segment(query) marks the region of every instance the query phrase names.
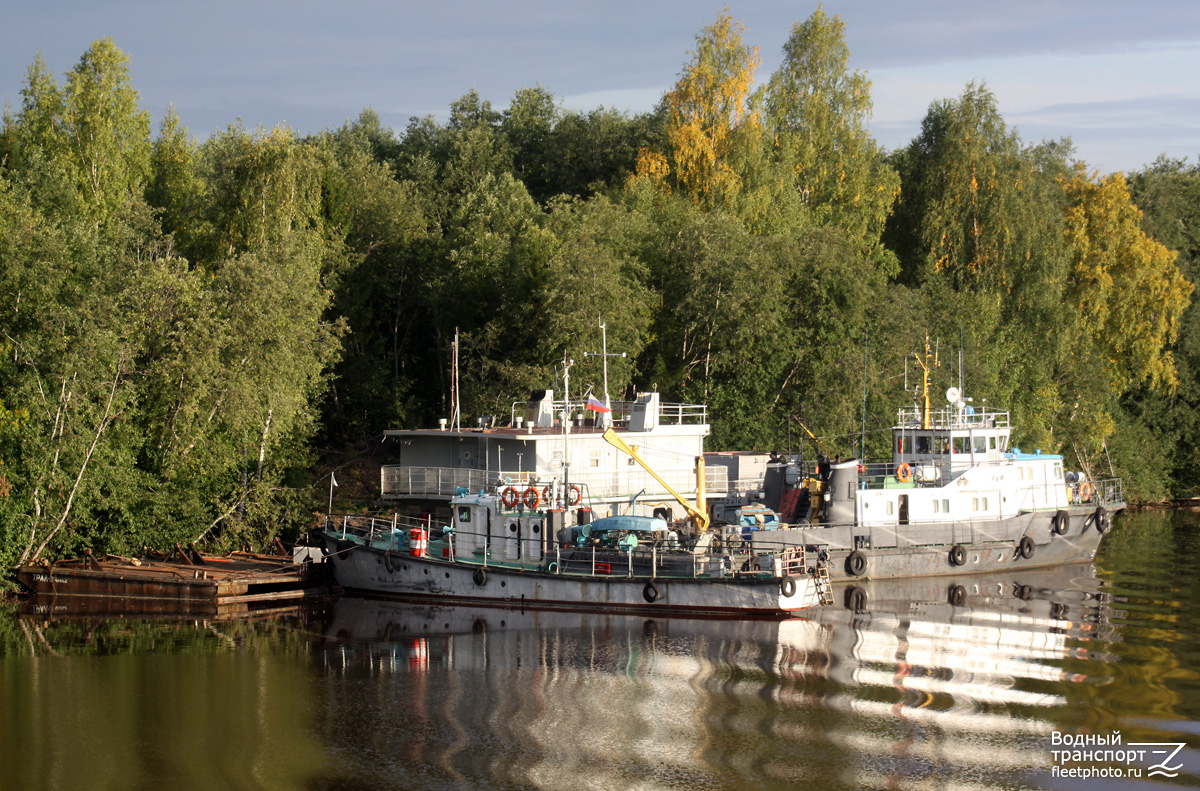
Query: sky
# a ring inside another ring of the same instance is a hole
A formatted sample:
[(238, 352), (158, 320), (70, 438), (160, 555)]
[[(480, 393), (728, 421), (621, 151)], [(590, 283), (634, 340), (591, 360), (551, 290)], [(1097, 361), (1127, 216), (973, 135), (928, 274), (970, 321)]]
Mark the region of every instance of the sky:
[[(588, 111), (602, 105), (634, 113), (649, 111), (675, 82), (702, 28), (724, 9), (745, 26), (745, 43), (761, 47), (756, 84), (764, 83), (778, 66), (789, 31), (817, 8), (816, 2), (697, 2), (693, 0), (608, 0), (604, 2), (456, 0), (412, 2), (389, 0), (208, 0), (204, 4), (158, 0), (45, 0), (35, 3), (0, 0), (0, 101), (16, 109), (27, 70), (38, 53), (61, 81), (95, 39), (108, 36), (128, 54), (142, 106), (158, 118), (173, 103), (186, 127), (200, 140), (238, 121), (249, 128), (288, 125), (302, 135), (340, 126), (369, 106), (401, 134), (410, 118), (430, 115), (445, 121), (450, 103), (472, 89), (502, 110), (521, 87), (544, 86), (568, 109)], [(1078, 158), (1102, 173), (1139, 170), (1162, 155), (1196, 162), (1200, 147), (1200, 3), (1188, 0), (828, 0), (823, 11), (844, 21), (851, 70), (865, 72), (872, 82), (872, 134), (887, 150), (903, 147), (914, 138), (931, 103), (959, 96), (970, 81), (984, 82), (996, 97), (1001, 115), (1026, 143), (1071, 138)]]

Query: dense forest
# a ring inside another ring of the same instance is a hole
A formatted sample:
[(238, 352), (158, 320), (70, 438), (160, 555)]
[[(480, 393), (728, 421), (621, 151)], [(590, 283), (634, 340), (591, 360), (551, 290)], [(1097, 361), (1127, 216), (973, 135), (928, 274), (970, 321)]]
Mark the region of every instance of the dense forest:
[(1131, 500), (1200, 496), (1200, 325), (1191, 299), (1200, 239), (1200, 167), (1161, 158), (1136, 174), (1099, 174), (1075, 157), (1070, 140), (1023, 142), (982, 82), (930, 106), (915, 140), (885, 152), (868, 134), (872, 103), (867, 75), (850, 70), (842, 23), (819, 10), (791, 30), (778, 71), (757, 83), (758, 51), (728, 14), (701, 30), (672, 88), (650, 114), (565, 111), (545, 87), (522, 88), (501, 111), (473, 91), (451, 104), (447, 122), (415, 117), (401, 133), (385, 127), (370, 109), (342, 127), (304, 138), (286, 128), (248, 130), (237, 123), (198, 142), (170, 109), (155, 132), (133, 84), (130, 60), (111, 40), (97, 40), (60, 82), (39, 56), (29, 68), (18, 106), (6, 109), (0, 142), (0, 565), (95, 550), (127, 554), (180, 541), (257, 547), (308, 524), (332, 461), (389, 428), (428, 426), (448, 414), (450, 344), (458, 331), (463, 414), (508, 416), (510, 403), (554, 382), (556, 362), (573, 356), (572, 389), (600, 385), (600, 322), (614, 351), (608, 373), (613, 397), (656, 388), (669, 400), (707, 403), (713, 427), (709, 449), (784, 449), (802, 422), (837, 453), (857, 453), (865, 421), (867, 455), (884, 456), (896, 408), (905, 404), (905, 358), (934, 338), (943, 352), (935, 381), (1012, 411), (1020, 447), (1064, 453), (1071, 465), (1124, 476)]

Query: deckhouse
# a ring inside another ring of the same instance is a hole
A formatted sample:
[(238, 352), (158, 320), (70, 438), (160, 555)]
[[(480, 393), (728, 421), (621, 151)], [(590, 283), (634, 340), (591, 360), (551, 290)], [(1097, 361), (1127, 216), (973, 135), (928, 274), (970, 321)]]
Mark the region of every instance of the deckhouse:
[[(562, 508), (589, 507), (596, 517), (627, 512), (636, 496), (638, 514), (674, 514), (679, 508), (659, 482), (601, 437), (609, 424), (654, 465), (655, 472), (680, 493), (694, 499), (697, 493), (696, 458), (704, 456), (703, 443), (710, 430), (705, 405), (664, 403), (657, 392), (640, 393), (634, 401), (612, 403), (611, 413), (589, 411), (585, 401), (556, 400), (552, 390), (538, 390), (526, 401), (514, 402), (506, 425), (492, 418), (479, 418), (474, 427), (450, 427), (444, 420), (438, 429), (385, 431), (385, 436), (397, 451), (398, 461), (381, 469), (381, 496), (403, 512), (447, 513), (450, 499), (464, 492), (509, 491), (532, 510), (549, 500)], [(706, 488), (719, 494), (725, 492), (726, 470), (720, 466), (705, 470)]]

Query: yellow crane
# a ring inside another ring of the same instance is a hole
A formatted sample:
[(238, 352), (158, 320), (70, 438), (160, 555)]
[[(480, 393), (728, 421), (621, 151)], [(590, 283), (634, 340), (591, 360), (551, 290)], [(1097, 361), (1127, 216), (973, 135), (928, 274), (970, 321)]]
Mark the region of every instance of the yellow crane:
[(696, 457), (697, 483), (697, 503), (695, 507), (679, 494), (648, 465), (633, 448), (623, 441), (617, 434), (614, 429), (610, 427), (604, 432), (603, 437), (607, 442), (630, 456), (657, 481), (684, 507), (699, 533), (704, 533), (708, 528), (710, 520), (705, 511), (704, 470), (703, 456)]

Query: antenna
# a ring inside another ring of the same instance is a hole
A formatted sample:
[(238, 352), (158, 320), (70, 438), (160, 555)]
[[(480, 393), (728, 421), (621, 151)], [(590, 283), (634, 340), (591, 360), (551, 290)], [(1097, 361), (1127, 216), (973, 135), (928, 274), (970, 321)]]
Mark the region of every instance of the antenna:
[[(584, 357), (594, 357), (598, 356), (602, 358), (603, 368), (604, 406), (611, 408), (611, 402), (609, 396), (607, 370), (607, 359), (609, 356), (625, 358), (628, 355), (624, 352), (610, 354), (607, 352), (606, 331), (606, 324), (598, 315), (599, 327), (602, 332), (602, 352), (598, 353), (592, 352), (585, 352)], [(607, 413), (601, 413), (601, 423), (606, 426), (611, 419), (611, 412)]]
[(869, 328), (865, 334), (864, 347), (863, 391), (862, 419), (861, 440), (859, 457), (865, 460), (866, 422), (867, 400), (867, 388), (869, 337)]
[(451, 377), (451, 424), (456, 431), (460, 430), (461, 424), (459, 381), (459, 365), (458, 361), (459, 347), (459, 330), (456, 326), (454, 339), (452, 344)]

